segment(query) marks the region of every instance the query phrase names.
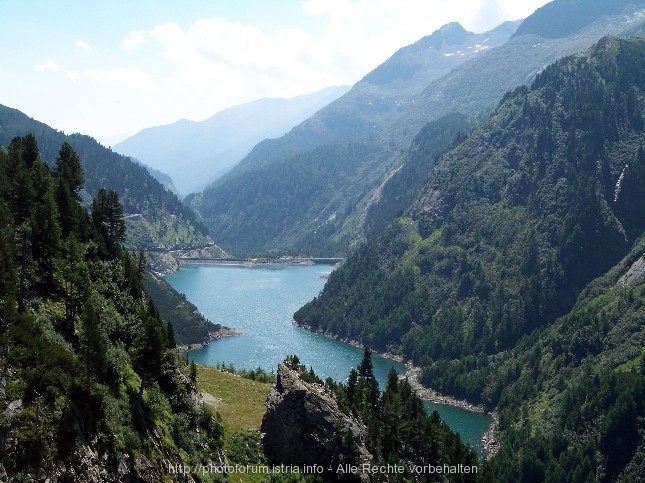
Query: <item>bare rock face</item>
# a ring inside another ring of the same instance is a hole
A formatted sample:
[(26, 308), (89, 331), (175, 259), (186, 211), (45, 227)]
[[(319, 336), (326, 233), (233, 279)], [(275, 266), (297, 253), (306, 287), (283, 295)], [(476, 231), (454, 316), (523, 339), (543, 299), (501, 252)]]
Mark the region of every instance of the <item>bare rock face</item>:
[(627, 271), (618, 281), (625, 286), (632, 286), (645, 276), (645, 254), (644, 254), (636, 260)]
[(276, 384), (269, 394), (265, 404), (267, 411), (262, 421), (263, 444), (265, 453), (270, 463), (299, 466), (318, 465), (325, 469), (334, 468), (339, 464), (352, 464), (356, 465), (369, 461), (371, 457), (364, 445), (364, 427), (353, 417), (345, 414), (341, 411), (333, 396), (324, 390), (323, 386), (303, 382), (299, 377), (297, 372), (282, 364), (278, 368)]

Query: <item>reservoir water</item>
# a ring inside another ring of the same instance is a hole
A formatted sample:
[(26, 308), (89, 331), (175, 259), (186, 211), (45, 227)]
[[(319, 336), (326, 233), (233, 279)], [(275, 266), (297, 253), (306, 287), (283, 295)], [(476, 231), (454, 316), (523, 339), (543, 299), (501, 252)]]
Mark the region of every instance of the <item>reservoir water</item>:
[[(189, 353), (189, 359), (199, 364), (214, 366), (220, 363), (232, 364), (238, 369), (253, 369), (260, 367), (269, 372), (275, 371), (278, 364), (288, 355), (296, 354), (307, 368), (312, 367), (317, 375), (323, 379), (330, 377), (337, 381), (345, 382), (349, 371), (360, 363), (364, 350), (291, 325), (292, 315), (303, 305), (319, 294), (325, 284), (325, 278), (331, 271), (331, 266), (320, 265), (243, 268), (239, 266), (213, 265), (188, 265), (166, 277), (166, 281), (191, 302), (212, 322), (240, 330), (242, 335), (220, 339), (203, 348)], [(481, 438), (491, 422), (489, 416), (441, 404), (425, 403), (429, 411), (436, 410), (454, 431), (459, 432), (464, 440), (482, 452)], [(373, 360), (375, 373), (383, 389), (389, 371), (392, 366), (400, 373), (405, 372), (402, 364), (374, 355)]]

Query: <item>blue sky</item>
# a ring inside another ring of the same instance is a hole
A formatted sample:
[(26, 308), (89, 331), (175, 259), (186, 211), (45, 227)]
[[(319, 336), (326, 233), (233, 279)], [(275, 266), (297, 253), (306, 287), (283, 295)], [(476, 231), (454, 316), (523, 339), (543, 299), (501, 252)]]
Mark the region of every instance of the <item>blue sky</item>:
[(28, 115), (66, 133), (83, 132), (108, 144), (151, 126), (167, 124), (180, 119), (202, 120), (225, 108), (264, 97), (289, 97), (309, 93), (332, 85), (353, 84), (399, 49), (429, 34), (448, 22), (458, 21), (468, 30), (484, 33), (506, 20), (523, 19), (548, 0), (339, 0), (181, 0), (67, 0), (63, 2), (39, 0), (3, 1), (0, 19), (0, 104), (19, 109)]

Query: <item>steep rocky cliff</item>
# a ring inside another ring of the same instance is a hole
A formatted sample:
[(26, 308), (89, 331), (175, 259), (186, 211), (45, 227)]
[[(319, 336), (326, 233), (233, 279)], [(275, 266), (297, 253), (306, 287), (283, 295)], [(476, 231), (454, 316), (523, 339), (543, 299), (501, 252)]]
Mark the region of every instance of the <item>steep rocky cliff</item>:
[(271, 463), (302, 466), (309, 465), (322, 465), (326, 471), (330, 468), (335, 469), (338, 464), (358, 464), (369, 461), (371, 457), (364, 444), (365, 429), (355, 418), (346, 414), (340, 409), (333, 396), (320, 385), (303, 381), (297, 372), (282, 364), (278, 368), (276, 384), (267, 397), (266, 405), (267, 411), (262, 423), (263, 443), (265, 454)]

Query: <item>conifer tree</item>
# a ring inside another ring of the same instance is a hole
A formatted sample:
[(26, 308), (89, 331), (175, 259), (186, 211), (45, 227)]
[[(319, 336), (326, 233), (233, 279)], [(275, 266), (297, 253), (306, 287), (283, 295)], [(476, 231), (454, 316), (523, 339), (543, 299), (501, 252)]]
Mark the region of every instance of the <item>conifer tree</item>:
[(59, 222), (59, 211), (54, 196), (51, 173), (48, 167), (38, 159), (33, 165), (30, 171), (36, 197), (30, 209), (30, 218), (33, 256), (39, 268), (39, 273), (42, 277), (42, 283), (53, 289), (54, 277), (54, 263), (60, 249), (61, 230)]
[(83, 186), (84, 180), (84, 173), (80, 159), (71, 146), (66, 141), (62, 146), (56, 159), (54, 171), (54, 175), (57, 179), (56, 194), (56, 200), (58, 204), (63, 238), (67, 238), (71, 233), (75, 233), (80, 240), (86, 238), (78, 230), (86, 224), (87, 215), (80, 203), (81, 199), (80, 192)]
[(80, 159), (69, 143), (65, 142), (60, 149), (56, 160), (54, 173), (56, 177), (66, 182), (78, 202), (80, 198), (79, 192), (83, 185), (84, 181), (84, 174)]
[(23, 161), (29, 170), (40, 157), (36, 139), (33, 134), (30, 133), (23, 137), (24, 138), (19, 138), (20, 148), (23, 157)]
[(166, 330), (167, 348), (171, 349), (175, 349), (176, 347), (176, 339), (174, 329), (171, 322), (169, 320), (167, 323)]
[(56, 188), (56, 201), (58, 206), (60, 217), (60, 223), (62, 231), (62, 237), (65, 238), (69, 237), (72, 233), (76, 232), (78, 227), (78, 220), (76, 216), (78, 204), (75, 202), (74, 196), (67, 183), (63, 180), (59, 178)]
[(32, 153), (27, 157), (23, 151), (23, 145), (22, 138), (17, 137), (12, 140), (9, 146), (7, 161), (7, 179), (9, 184), (7, 192), (7, 201), (14, 217), (14, 224), (20, 224), (29, 219), (30, 207), (35, 196), (34, 189), (29, 171), (34, 162), (32, 160), (28, 165), (24, 158), (31, 159)]
[(92, 220), (95, 227), (100, 236), (107, 254), (111, 258), (115, 258), (122, 249), (122, 244), (125, 239), (126, 230), (122, 207), (119, 201), (117, 193), (112, 190), (106, 190), (101, 188), (92, 202)]
[(107, 342), (99, 324), (99, 315), (97, 309), (98, 301), (92, 298), (84, 305), (81, 321), (80, 354), (86, 370), (86, 389), (89, 393), (92, 376), (100, 381), (104, 378), (106, 370), (107, 354)]
[(365, 346), (363, 357), (358, 370), (359, 378), (358, 385), (363, 398), (370, 404), (372, 408), (377, 408), (379, 403), (379, 389), (378, 382), (375, 376), (373, 368), (373, 363), (371, 357), (371, 350)]
[(140, 396), (152, 380), (158, 379), (161, 373), (163, 357), (167, 345), (166, 336), (166, 332), (163, 326), (157, 310), (151, 300), (150, 300), (145, 311), (142, 315), (143, 323), (143, 327), (137, 345), (136, 367), (141, 378)]

